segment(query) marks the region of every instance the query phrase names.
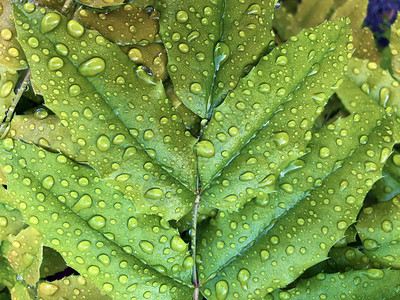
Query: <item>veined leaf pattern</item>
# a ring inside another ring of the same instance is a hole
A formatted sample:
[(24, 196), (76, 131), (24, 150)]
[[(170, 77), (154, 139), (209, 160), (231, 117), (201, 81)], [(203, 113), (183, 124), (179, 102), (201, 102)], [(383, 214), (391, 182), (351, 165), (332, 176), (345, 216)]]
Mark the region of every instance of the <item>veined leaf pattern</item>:
[[(186, 130), (166, 96), (162, 84), (146, 74), (142, 68), (137, 68), (120, 50), (116, 45), (110, 43), (96, 32), (87, 30), (76, 21), (67, 19), (54, 12), (39, 9), (29, 12), (16, 7), (15, 17), (25, 21), (36, 17), (37, 22), (31, 26), (38, 37), (43, 36), (40, 40), (18, 25), (19, 39), (23, 43), (31, 67), (37, 66), (38, 72), (31, 74), (41, 90), (46, 100), (46, 105), (58, 115), (62, 125), (68, 128), (78, 143), (84, 147), (84, 152), (90, 165), (100, 173), (102, 178), (113, 184), (114, 188), (122, 190), (135, 203), (136, 209), (145, 213), (158, 214), (168, 219), (177, 218), (185, 214), (189, 208), (193, 193), (170, 174), (169, 171), (184, 181), (186, 186), (194, 190), (195, 180), (195, 159), (191, 146), (195, 141)], [(78, 56), (71, 50), (79, 46), (82, 36), (90, 49), (103, 49), (85, 52)], [(53, 49), (52, 57), (46, 57), (43, 53), (43, 49)], [(125, 96), (119, 93), (119, 86), (128, 88)], [(165, 201), (178, 201), (167, 206), (160, 204)], [(81, 103), (88, 104), (79, 111), (75, 110)], [(60, 80), (62, 75), (62, 85), (51, 85)], [(102, 134), (91, 135), (91, 129)], [(133, 100), (124, 102), (124, 97)], [(88, 84), (85, 88), (81, 87), (82, 83)], [(40, 72), (42, 67), (45, 71)], [(162, 164), (168, 171), (164, 170)]]
[[(399, 85), (396, 75), (396, 22), (390, 38), (391, 55), (377, 53), (370, 29), (363, 26), (368, 1), (347, 0), (319, 2), (314, 0), (284, 2), (281, 11), (276, 0), (138, 1), (91, 0), (71, 1), (46, 0), (32, 3), (7, 3), (7, 16), (13, 6), (13, 18), (0, 20), (9, 28), (0, 35), (18, 48), (18, 55), (6, 65), (0, 52), (0, 91), (3, 119), (0, 147), (0, 193), (0, 288), (7, 288), (12, 299), (52, 299), (76, 297), (107, 299), (293, 299), (343, 297), (344, 293), (368, 299), (379, 293), (383, 297), (397, 297), (400, 293), (396, 269), (400, 268), (398, 247), (399, 183), (397, 175), (400, 134)], [(19, 72), (26, 58), (30, 70)], [(71, 274), (58, 281), (61, 272)], [(294, 24), (284, 24), (283, 20), (292, 20)]]

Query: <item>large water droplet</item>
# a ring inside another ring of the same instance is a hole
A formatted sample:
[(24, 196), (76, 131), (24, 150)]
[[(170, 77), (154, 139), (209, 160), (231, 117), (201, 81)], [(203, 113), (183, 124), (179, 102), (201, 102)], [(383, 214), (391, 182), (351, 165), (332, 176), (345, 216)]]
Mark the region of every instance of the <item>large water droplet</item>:
[(139, 245), (143, 252), (147, 253), (148, 254), (153, 254), (154, 248), (153, 244), (148, 241), (142, 240), (144, 241), (140, 241)]
[(49, 32), (53, 30), (59, 25), (61, 18), (59, 14), (54, 12), (52, 12), (47, 14), (42, 18), (41, 25), (41, 32), (44, 34)]
[(153, 200), (157, 200), (161, 198), (163, 195), (163, 191), (159, 188), (152, 188), (145, 192), (145, 197)]
[(289, 136), (286, 132), (282, 131), (283, 132), (278, 132), (273, 134), (271, 138), (272, 142), (273, 140), (279, 150), (283, 149), (288, 143), (289, 141)]
[(214, 52), (214, 62), (216, 70), (218, 71), (220, 67), (221, 66), (225, 63), (228, 58), (230, 54), (230, 52), (229, 48), (227, 44), (223, 42), (218, 42), (215, 47)]
[(84, 28), (78, 21), (74, 20), (70, 20), (67, 24), (67, 30), (68, 34), (75, 38), (79, 38), (83, 35), (85, 30)]
[(172, 239), (170, 243), (171, 249), (178, 252), (182, 252), (186, 250), (186, 244), (180, 236), (176, 235), (172, 238)]
[(59, 69), (63, 67), (64, 63), (62, 59), (58, 57), (54, 57), (50, 59), (48, 63), (48, 68), (52, 71), (58, 70)]
[(101, 135), (97, 140), (96, 145), (99, 150), (103, 152), (107, 151), (110, 148), (111, 144), (110, 140), (107, 136), (103, 135)]
[(248, 288), (248, 282), (250, 278), (250, 272), (246, 269), (241, 269), (238, 273), (237, 278), (240, 283), (243, 290), (247, 290)]
[(105, 68), (105, 62), (102, 58), (98, 57), (94, 57), (87, 61), (80, 64), (78, 68), (80, 74), (86, 77), (92, 77), (97, 75), (102, 72)]
[(201, 141), (196, 144), (196, 151), (197, 155), (201, 157), (210, 158), (214, 156), (215, 154), (215, 149), (213, 143), (209, 141), (205, 140)]
[(225, 281), (224, 280), (217, 282), (215, 285), (216, 292), (216, 296), (218, 300), (224, 300), (227, 298), (229, 289), (228, 283)]

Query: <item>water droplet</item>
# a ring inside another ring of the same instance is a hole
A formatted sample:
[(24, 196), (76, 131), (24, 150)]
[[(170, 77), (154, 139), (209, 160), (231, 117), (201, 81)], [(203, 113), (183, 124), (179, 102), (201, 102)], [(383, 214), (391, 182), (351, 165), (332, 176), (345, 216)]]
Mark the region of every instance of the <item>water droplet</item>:
[(88, 120), (92, 120), (93, 116), (93, 113), (91, 109), (87, 107), (87, 108), (84, 109), (83, 113), (84, 117)]
[(90, 208), (92, 205), (92, 199), (89, 195), (85, 194), (73, 205), (72, 209), (75, 213), (79, 213), (79, 211), (83, 209)]
[(97, 141), (96, 145), (99, 150), (100, 151), (104, 152), (108, 150), (110, 148), (111, 144), (110, 140), (107, 136), (103, 135), (101, 135), (97, 140)]
[(80, 38), (84, 33), (84, 28), (78, 21), (74, 20), (70, 20), (67, 24), (67, 30), (68, 34), (75, 38)]
[(375, 280), (382, 279), (384, 276), (384, 272), (382, 270), (378, 269), (369, 269), (364, 272), (366, 272), (366, 276), (370, 279)]
[(59, 69), (63, 67), (64, 63), (62, 59), (58, 57), (54, 57), (50, 59), (48, 63), (48, 68), (52, 71), (58, 70)]
[(144, 140), (147, 141), (151, 140), (154, 136), (154, 132), (151, 130), (149, 129), (145, 131), (144, 134)]
[(140, 241), (139, 245), (143, 252), (144, 252), (148, 254), (153, 254), (154, 248), (153, 244), (148, 241), (143, 240), (141, 241)]
[(81, 90), (80, 86), (76, 84), (72, 85), (69, 89), (69, 95), (72, 97), (78, 96), (80, 94)]
[(292, 185), (287, 183), (286, 184), (282, 184), (280, 187), (281, 189), (290, 194), (293, 193), (294, 190)]
[(388, 148), (384, 148), (381, 153), (380, 160), (381, 163), (385, 163), (389, 157), (391, 153), (391, 150)]
[(386, 107), (389, 99), (390, 97), (390, 89), (388, 87), (384, 87), (380, 89), (379, 93), (379, 97), (380, 101), (379, 101), (382, 106)]
[(176, 15), (176, 21), (179, 23), (183, 23), (187, 21), (189, 16), (188, 16), (187, 12), (180, 10), (182, 11), (179, 11)]
[(214, 156), (215, 154), (215, 149), (213, 143), (207, 140), (205, 140), (198, 142), (196, 145), (196, 151), (197, 155), (201, 157), (210, 158)]
[(216, 296), (218, 300), (225, 300), (227, 297), (229, 289), (228, 283), (226, 281), (222, 280), (222, 281), (217, 282), (215, 286), (216, 292)]
[(379, 67), (378, 66), (375, 62), (370, 62), (367, 64), (367, 68), (371, 70), (375, 70)]
[(261, 83), (259, 86), (258, 91), (261, 93), (269, 93), (270, 91), (270, 85), (266, 83)]
[(312, 41), (315, 41), (317, 37), (314, 33), (310, 33), (312, 34), (309, 34), (308, 38)]
[(262, 250), (260, 253), (260, 257), (262, 262), (264, 262), (269, 259), (270, 255), (269, 251), (265, 250)]
[(225, 63), (228, 58), (230, 54), (230, 52), (229, 48), (227, 44), (223, 42), (218, 42), (215, 47), (214, 52), (214, 62), (216, 70), (218, 71), (220, 67), (221, 66)]
[(38, 39), (34, 37), (30, 37), (28, 40), (28, 45), (33, 48), (34, 48), (38, 47), (39, 43)]
[(178, 49), (183, 53), (188, 53), (189, 51), (189, 46), (186, 44), (182, 43), (178, 45)]
[(328, 158), (330, 155), (330, 149), (326, 147), (322, 147), (320, 150), (319, 154), (320, 158), (325, 159), (323, 158)]
[(282, 66), (286, 65), (288, 61), (286, 56), (278, 56), (276, 59), (276, 64)]
[(153, 188), (146, 191), (145, 196), (146, 197), (153, 200), (157, 200), (161, 198), (163, 195), (163, 191), (159, 188)]
[(316, 104), (320, 105), (324, 103), (327, 98), (326, 94), (324, 93), (317, 93), (312, 96), (312, 98), (316, 103)]
[(41, 25), (41, 32), (44, 34), (49, 32), (55, 29), (59, 24), (61, 20), (61, 18), (59, 14), (54, 12), (52, 12), (47, 14), (42, 18)]
[(91, 242), (86, 240), (79, 242), (77, 246), (77, 249), (82, 252), (87, 252), (85, 251), (89, 250), (90, 246), (91, 246)]
[(382, 230), (388, 233), (392, 231), (393, 229), (393, 224), (390, 220), (386, 220), (382, 222), (381, 226)]
[(49, 175), (50, 176), (45, 177), (42, 182), (43, 187), (49, 190), (50, 189), (53, 187), (54, 183), (54, 179), (53, 177)]
[[(36, 6), (32, 3), (28, 3), (30, 2), (24, 4), (24, 9), (27, 13), (31, 13), (35, 10)], [(2, 13), (2, 8), (0, 8), (0, 16)]]
[(92, 77), (97, 75), (102, 72), (105, 68), (105, 62), (102, 58), (98, 57), (94, 57), (87, 61), (80, 64), (78, 68), (78, 69), (81, 74), (82, 75), (86, 77)]
[(64, 44), (60, 44), (60, 43), (55, 45), (56, 52), (60, 55), (65, 56), (67, 56), (69, 52), (68, 48)]
[(172, 239), (170, 243), (171, 249), (178, 252), (182, 252), (186, 250), (187, 245), (186, 244), (180, 236), (176, 235), (172, 238)]
[(228, 131), (229, 135), (233, 137), (237, 136), (239, 133), (239, 131), (237, 127), (233, 126), (229, 128)]
[(198, 83), (192, 83), (190, 87), (190, 91), (194, 94), (197, 95), (201, 93), (202, 89), (201, 85)]
[(237, 278), (240, 283), (243, 290), (247, 290), (248, 288), (248, 282), (250, 278), (250, 272), (246, 269), (241, 269), (238, 273)]
[(91, 227), (97, 230), (102, 228), (105, 227), (106, 223), (106, 219), (102, 216), (98, 215), (91, 217), (88, 222)]
[(372, 171), (376, 171), (378, 170), (378, 166), (373, 162), (365, 162), (364, 167), (365, 165), (365, 171), (368, 172)]
[(273, 140), (279, 150), (283, 149), (289, 142), (289, 136), (286, 132), (282, 131), (283, 132), (278, 132), (273, 134), (271, 138), (272, 142)]
[(261, 15), (262, 11), (261, 6), (258, 4), (253, 4), (249, 6), (247, 10), (247, 14), (251, 15), (255, 14), (253, 15)]
[(12, 81), (6, 81), (0, 88), (0, 97), (3, 98), (7, 97), (11, 92), (13, 88), (14, 85)]
[(255, 174), (252, 172), (244, 172), (246, 173), (241, 174), (239, 178), (240, 181), (250, 181), (254, 179), (255, 178)]
[(233, 195), (229, 195), (225, 197), (224, 196), (224, 201), (226, 201), (232, 203), (237, 201), (238, 199), (237, 195), (231, 194)]

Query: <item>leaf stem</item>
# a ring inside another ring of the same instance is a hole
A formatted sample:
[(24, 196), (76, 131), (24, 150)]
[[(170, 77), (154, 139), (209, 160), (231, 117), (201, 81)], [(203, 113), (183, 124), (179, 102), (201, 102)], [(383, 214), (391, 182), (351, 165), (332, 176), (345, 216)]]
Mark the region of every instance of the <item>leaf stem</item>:
[(64, 15), (65, 13), (73, 2), (73, 0), (66, 0), (64, 3), (64, 4), (60, 12), (60, 13)]
[(193, 283), (195, 288), (193, 296), (193, 300), (198, 300), (199, 296), (199, 285), (197, 273), (196, 256), (196, 239), (197, 235), (196, 232), (197, 228), (197, 224), (198, 208), (200, 200), (200, 192), (198, 189), (196, 192), (196, 197), (193, 208), (192, 228), (191, 231), (191, 245), (193, 261), (193, 268), (192, 277)]

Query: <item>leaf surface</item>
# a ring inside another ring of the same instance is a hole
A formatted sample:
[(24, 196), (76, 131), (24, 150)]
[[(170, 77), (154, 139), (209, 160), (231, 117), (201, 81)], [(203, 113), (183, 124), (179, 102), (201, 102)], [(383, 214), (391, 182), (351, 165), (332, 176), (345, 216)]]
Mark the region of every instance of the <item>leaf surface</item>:
[[(275, 180), (286, 165), (304, 153), (305, 147), (310, 138), (312, 125), (335, 88), (344, 71), (346, 58), (351, 47), (346, 48), (349, 36), (346, 21), (342, 19), (329, 23), (325, 23), (317, 28), (304, 31), (283, 45), (276, 48), (268, 55), (262, 58), (256, 67), (245, 77), (241, 79), (237, 87), (229, 93), (224, 102), (215, 111), (203, 134), (203, 139), (197, 145), (199, 172), (203, 187), (212, 186), (204, 193), (204, 199), (218, 208), (227, 209), (238, 209), (248, 200), (258, 194), (273, 191)], [(219, 173), (223, 175), (213, 180)], [(328, 72), (330, 77), (324, 77)]]
[(16, 272), (19, 275), (31, 286), (35, 286), (40, 277), (39, 269), (43, 258), (43, 244), (41, 235), (34, 227), (29, 227), (22, 230), (13, 238), (11, 243), (9, 246), (5, 246), (3, 250), (7, 252), (7, 258), (11, 266)]
[[(179, 232), (169, 226), (168, 222), (155, 215), (145, 215), (135, 212), (135, 206), (119, 192), (115, 190), (104, 181), (100, 180), (95, 171), (67, 159), (64, 155), (46, 152), (32, 145), (25, 145), (19, 142), (14, 155), (20, 157), (20, 163), (25, 165), (24, 169), (44, 188), (50, 190), (52, 196), (65, 205), (67, 209), (79, 216), (85, 223), (88, 230), (96, 230), (112, 241), (126, 252), (147, 263), (164, 274), (176, 277), (186, 282), (190, 280), (193, 261), (188, 252), (187, 246), (179, 236)], [(13, 170), (17, 171), (20, 165), (12, 165)], [(42, 197), (44, 202), (45, 193), (37, 196)], [(33, 180), (28, 178), (24, 181), (28, 183)], [(6, 171), (10, 172), (10, 167), (6, 167)]]
[[(101, 177), (111, 183), (115, 189), (121, 190), (135, 205), (137, 211), (163, 216), (167, 219), (178, 218), (184, 215), (190, 208), (193, 194), (169, 173), (182, 180), (186, 186), (193, 190), (195, 185), (195, 159), (191, 146), (195, 141), (187, 131), (167, 98), (162, 84), (157, 82), (140, 68), (136, 69), (128, 57), (123, 55), (118, 46), (109, 42), (96, 32), (87, 30), (75, 20), (68, 20), (56, 13), (45, 9), (25, 10), (16, 4), (14, 13), (17, 20), (30, 23), (35, 37), (21, 26), (17, 27), (19, 38), (28, 57), (29, 65), (37, 70), (32, 76), (36, 84), (41, 88), (47, 106), (59, 116), (62, 125), (68, 128), (77, 142), (83, 146), (88, 163), (100, 173)], [(81, 47), (82, 40), (92, 50), (75, 54), (72, 49)], [(52, 50), (48, 55), (43, 54), (44, 49)], [(55, 27), (49, 20), (55, 19)]]
[(222, 102), (226, 94), (236, 86), (240, 78), (254, 66), (260, 58), (274, 42), (274, 34), (272, 30), (272, 21), (277, 0), (270, 1), (258, 0), (250, 2), (225, 1), (224, 11), (222, 18), (222, 33), (219, 41), (214, 50), (214, 59), (216, 74), (213, 86), (212, 105), (216, 106)]
[(385, 267), (396, 268), (400, 268), (400, 252), (399, 248), (400, 238), (400, 197), (396, 196), (392, 200), (381, 203), (365, 208), (360, 215), (357, 225), (358, 232), (363, 243), (365, 249), (363, 252), (369, 257), (372, 262), (376, 262)]
[(179, 98), (188, 108), (201, 117), (205, 117), (209, 108), (213, 79), (215, 71), (214, 60), (213, 56), (214, 48), (221, 34), (221, 20), (224, 1), (220, 0), (213, 1), (181, 0), (168, 1), (162, 0), (158, 1), (157, 8), (160, 13), (160, 34), (168, 54), (168, 69), (171, 79), (174, 84), (174, 89), (176, 94)]
[(378, 269), (367, 269), (369, 270), (351, 271), (343, 273), (329, 274), (320, 274), (312, 278), (305, 280), (301, 280), (296, 287), (285, 291), (277, 291), (265, 298), (266, 300), (281, 299), (321, 299), (325, 298), (340, 299), (346, 295), (350, 295), (355, 296), (359, 299), (374, 299), (378, 294), (381, 299), (394, 299), (400, 295), (398, 282), (397, 279), (400, 273), (398, 270)]
[[(105, 217), (98, 215), (90, 210), (93, 203), (98, 209), (102, 210), (101, 199), (92, 199), (96, 193), (91, 193), (92, 196), (85, 194), (75, 200), (76, 202), (73, 207), (68, 206), (76, 193), (72, 192), (62, 197), (57, 194), (57, 190), (68, 182), (68, 186), (79, 186), (83, 189), (93, 189), (89, 176), (82, 180), (80, 176), (73, 175), (86, 171), (78, 169), (68, 173), (74, 180), (62, 180), (56, 182), (52, 176), (46, 176), (41, 182), (37, 176), (32, 176), (31, 164), (46, 165), (39, 162), (43, 159), (58, 159), (60, 164), (69, 164), (64, 156), (58, 154), (48, 153), (43, 156), (44, 152), (36, 147), (7, 139), (3, 141), (2, 155), (3, 163), (10, 171), (8, 178), (8, 189), (13, 200), (6, 204), (19, 208), (26, 222), (39, 230), (43, 236), (45, 245), (53, 248), (61, 254), (69, 266), (73, 268), (84, 276), (88, 276), (95, 284), (108, 294), (114, 297), (125, 295), (140, 297), (145, 294), (151, 297), (161, 292), (166, 298), (175, 299), (181, 299), (191, 294), (191, 289), (178, 283), (170, 278), (161, 274), (129, 253), (118, 244), (119, 237), (102, 233), (101, 229), (114, 224), (127, 226), (133, 223), (123, 218), (121, 223), (116, 222), (106, 222)], [(112, 204), (114, 208), (129, 213), (130, 209), (121, 206)], [(146, 243), (142, 246), (147, 253), (151, 252), (150, 243)], [(85, 216), (85, 209), (90, 215), (99, 216), (88, 220)], [(21, 186), (18, 177), (24, 178)], [(108, 270), (112, 270), (114, 276), (110, 276)], [(132, 205), (129, 201), (125, 201), (128, 206)], [(129, 237), (122, 234), (121, 239)], [(94, 172), (83, 166), (89, 172)], [(114, 197), (107, 197), (108, 201)], [(106, 213), (112, 213), (111, 209)], [(94, 183), (98, 180), (92, 179)], [(97, 192), (102, 194), (102, 190)]]
[(81, 298), (104, 300), (112, 299), (110, 296), (106, 295), (90, 281), (81, 276), (72, 275), (62, 279), (49, 282), (40, 282), (38, 286), (38, 295), (39, 299), (44, 300), (72, 299), (78, 294)]
[(392, 26), (391, 29), (391, 33), (389, 46), (391, 50), (392, 57), (391, 64), (392, 70), (395, 76), (399, 79), (400, 77), (400, 24), (400, 14), (398, 14), (395, 22)]

